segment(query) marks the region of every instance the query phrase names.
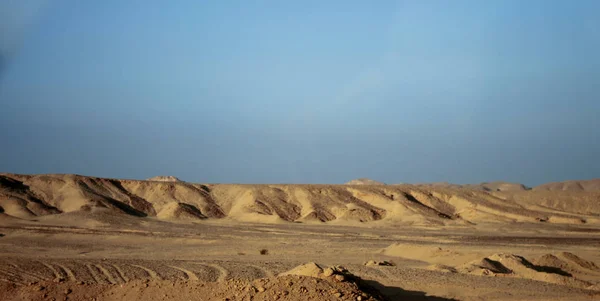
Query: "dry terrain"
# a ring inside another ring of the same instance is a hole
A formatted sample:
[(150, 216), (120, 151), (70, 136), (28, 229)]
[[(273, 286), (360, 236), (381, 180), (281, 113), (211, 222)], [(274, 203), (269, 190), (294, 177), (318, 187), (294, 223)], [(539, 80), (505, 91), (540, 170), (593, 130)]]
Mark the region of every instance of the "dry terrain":
[(473, 185), (431, 184), (409, 185), (388, 185), (364, 179), (345, 185), (271, 185), (193, 184), (170, 177), (158, 177), (144, 181), (97, 178), (72, 175), (28, 175), (0, 174), (0, 300), (590, 300), (600, 300), (600, 187), (597, 180), (546, 184), (531, 189), (519, 184), (496, 182)]

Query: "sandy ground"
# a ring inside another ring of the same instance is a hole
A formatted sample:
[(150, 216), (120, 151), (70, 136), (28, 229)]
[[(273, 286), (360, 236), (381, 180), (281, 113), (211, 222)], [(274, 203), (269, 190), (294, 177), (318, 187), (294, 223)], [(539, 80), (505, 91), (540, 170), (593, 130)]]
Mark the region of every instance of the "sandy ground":
[(600, 180), (552, 183), (530, 189), (518, 183), (493, 182), (474, 185), (433, 184), (415, 185), (385, 185), (363, 179), (350, 185), (273, 185), (199, 184), (183, 182), (173, 177), (161, 177), (146, 181), (97, 178), (74, 175), (26, 175), (0, 174), (0, 300), (387, 300), (600, 300)]
[[(565, 225), (507, 224), (476, 228), (458, 227), (421, 228), (409, 227), (364, 227), (329, 225), (309, 225), (300, 223), (268, 224), (241, 223), (228, 220), (207, 220), (199, 222), (166, 222), (156, 218), (138, 217), (102, 211), (88, 214), (84, 220), (64, 214), (42, 217), (33, 222), (3, 218), (0, 227), (0, 280), (4, 288), (0, 300), (121, 300), (261, 300), (345, 300), (365, 300), (375, 295), (360, 295), (366, 290), (356, 287), (341, 287), (352, 283), (321, 279), (320, 285), (300, 276), (292, 282), (298, 283), (308, 281), (306, 285), (287, 285), (287, 280), (276, 275), (312, 261), (323, 267), (340, 265), (391, 300), (600, 300), (600, 269), (594, 264), (600, 260), (600, 229), (582, 225)], [(503, 263), (511, 272), (504, 273), (481, 262), (484, 258)], [(272, 285), (260, 292), (252, 281), (266, 281)], [(520, 265), (507, 255), (516, 255), (527, 260)], [(382, 265), (364, 265), (367, 261), (379, 261)], [(548, 254), (554, 254), (558, 261), (550, 263)], [(543, 264), (563, 265), (552, 268)]]

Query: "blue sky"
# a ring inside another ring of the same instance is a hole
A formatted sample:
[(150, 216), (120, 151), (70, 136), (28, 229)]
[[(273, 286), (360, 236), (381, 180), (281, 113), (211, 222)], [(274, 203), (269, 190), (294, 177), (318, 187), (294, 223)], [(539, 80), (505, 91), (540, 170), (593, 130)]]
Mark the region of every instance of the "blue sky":
[(157, 175), (172, 175), (194, 182), (281, 183), (341, 183), (361, 176), (390, 183), (443, 181), (463, 183), (503, 180), (535, 185), (551, 181), (600, 177), (600, 25), (598, 1), (157, 1), (80, 1), (6, 0), (0, 6), (0, 171), (20, 173), (70, 173), (119, 178), (146, 178)]

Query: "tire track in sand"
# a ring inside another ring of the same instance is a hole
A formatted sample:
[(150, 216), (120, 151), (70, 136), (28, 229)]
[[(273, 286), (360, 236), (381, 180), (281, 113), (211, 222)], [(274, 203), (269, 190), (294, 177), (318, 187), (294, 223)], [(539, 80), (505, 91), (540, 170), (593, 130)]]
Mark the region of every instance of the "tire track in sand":
[(109, 271), (100, 264), (97, 264), (95, 265), (107, 279), (111, 284), (116, 284), (118, 283)]
[(173, 266), (168, 266), (174, 269), (178, 270), (186, 274), (188, 280), (198, 281), (200, 279), (194, 273), (190, 271), (179, 267)]
[[(13, 283), (20, 283), (24, 285), (25, 284), (26, 284), (25, 278), (24, 280), (23, 277), (17, 274), (12, 273), (9, 271), (4, 270), (0, 270), (0, 276), (6, 276), (6, 278), (0, 278), (2, 280), (6, 282)], [(22, 279), (23, 280), (18, 280), (18, 279)]]
[(124, 282), (128, 282), (129, 280), (129, 278), (128, 278), (120, 267), (121, 266), (119, 266), (115, 264), (110, 265), (116, 270), (118, 275), (123, 281)]
[(92, 277), (96, 283), (101, 284), (99, 283), (105, 282), (101, 280), (99, 276), (100, 276), (98, 272), (97, 271), (96, 272), (94, 268), (91, 264), (87, 264), (84, 266), (86, 266)]
[(18, 281), (15, 281), (3, 278), (0, 278), (0, 281), (3, 282), (7, 282), (7, 283), (19, 286), (25, 286), (26, 284), (22, 282)]
[(60, 264), (55, 263), (53, 264), (60, 268), (58, 269), (62, 269), (62, 271), (66, 274), (68, 279), (71, 281), (77, 281), (76, 277), (75, 276), (73, 271), (65, 266)]
[(249, 264), (244, 264), (247, 266), (252, 267), (262, 272), (263, 272), (264, 276), (268, 277), (266, 278), (270, 278), (274, 277), (274, 273), (267, 269), (257, 265)]
[(39, 281), (44, 281), (49, 280), (48, 277), (29, 271), (26, 270), (20, 267), (16, 264), (10, 264), (10, 266), (14, 268), (15, 272), (19, 273), (20, 274), (26, 275)]
[(57, 279), (64, 279), (65, 277), (54, 267), (50, 264), (43, 262), (39, 262), (46, 267), (51, 270), (54, 275), (54, 278)]
[(226, 280), (229, 275), (229, 271), (217, 264), (201, 263), (200, 264), (212, 267), (216, 269), (220, 272), (220, 274), (216, 281), (217, 282), (222, 282)]
[(153, 270), (140, 265), (138, 265), (130, 264), (130, 266), (136, 267), (145, 271), (152, 280), (162, 280), (162, 278)]
[[(13, 267), (16, 271), (9, 270), (11, 269), (0, 268), (0, 273), (5, 274), (8, 278), (5, 279), (10, 280), (9, 278), (13, 278), (15, 281), (19, 281), (15, 279), (21, 279), (24, 283), (28, 282), (28, 279), (30, 279), (29, 282), (38, 281), (40, 281), (49, 280), (36, 275), (31, 275), (28, 273), (24, 271), (20, 271), (20, 269)], [(24, 277), (24, 276), (28, 276), (29, 277)]]

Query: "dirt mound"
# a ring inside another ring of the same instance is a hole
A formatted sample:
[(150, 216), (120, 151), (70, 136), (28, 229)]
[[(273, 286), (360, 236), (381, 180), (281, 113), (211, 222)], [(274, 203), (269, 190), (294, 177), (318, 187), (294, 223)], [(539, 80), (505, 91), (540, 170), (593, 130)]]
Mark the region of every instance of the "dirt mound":
[(578, 279), (595, 282), (600, 275), (600, 269), (594, 262), (583, 259), (576, 255), (568, 252), (562, 252), (555, 254), (546, 254), (533, 261), (537, 266), (543, 267), (546, 270), (551, 270), (561, 272), (564, 274), (571, 275)]
[(481, 275), (508, 274), (513, 272), (508, 268), (503, 265), (499, 262), (488, 258), (484, 258), (482, 259), (473, 261), (466, 264), (458, 267), (456, 270), (462, 273), (465, 273)]
[(286, 272), (280, 274), (280, 276), (293, 275), (302, 276), (306, 276), (325, 279), (333, 279), (339, 282), (355, 279), (355, 276), (342, 266), (335, 266), (324, 268), (314, 262), (310, 262), (305, 264), (298, 266)]
[[(523, 257), (518, 255), (502, 253), (497, 253), (479, 260), (467, 263), (456, 268), (458, 272), (472, 274), (490, 276), (506, 276), (523, 278), (569, 286), (580, 288), (590, 287), (591, 283), (575, 278), (569, 273), (559, 268), (539, 264), (534, 264)], [(554, 260), (547, 255), (544, 263), (548, 264), (548, 260)]]
[(375, 289), (360, 278), (349, 272), (348, 270), (341, 266), (333, 266), (326, 268), (324, 268), (313, 262), (309, 262), (309, 263), (298, 266), (286, 272), (280, 274), (279, 277), (292, 275), (299, 276), (305, 276), (322, 279), (328, 281), (349, 283), (361, 290), (362, 294), (361, 298), (354, 300), (373, 300), (384, 299), (380, 292)]
[(600, 271), (600, 269), (594, 262), (583, 259), (572, 253), (568, 252), (562, 252), (558, 255), (569, 261), (574, 263), (579, 267), (590, 270), (595, 271)]
[(34, 283), (21, 287), (6, 283), (0, 284), (0, 300), (71, 300), (75, 301), (102, 300), (197, 300), (200, 295), (205, 300), (353, 300), (380, 300), (361, 290), (355, 283), (332, 281), (300, 276), (286, 276), (284, 277), (258, 279), (253, 281), (231, 280), (220, 282), (186, 281), (134, 281), (118, 285), (65, 282), (60, 283), (48, 282)]
[(174, 176), (154, 176), (156, 177), (148, 178), (147, 181), (152, 181), (169, 182), (182, 182), (180, 179)]
[(303, 276), (314, 277), (320, 277), (323, 273), (323, 268), (317, 264), (313, 262), (310, 262), (296, 267), (286, 272), (280, 274), (280, 276), (291, 275)]
[(386, 185), (385, 183), (381, 182), (366, 178), (360, 178), (358, 179), (354, 179), (344, 184), (348, 185)]

